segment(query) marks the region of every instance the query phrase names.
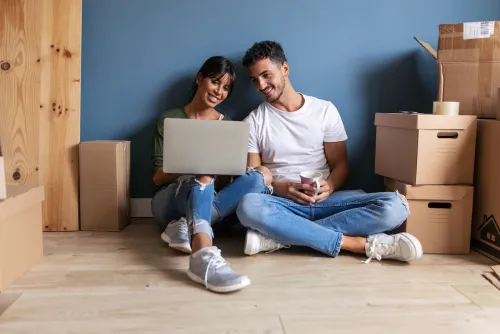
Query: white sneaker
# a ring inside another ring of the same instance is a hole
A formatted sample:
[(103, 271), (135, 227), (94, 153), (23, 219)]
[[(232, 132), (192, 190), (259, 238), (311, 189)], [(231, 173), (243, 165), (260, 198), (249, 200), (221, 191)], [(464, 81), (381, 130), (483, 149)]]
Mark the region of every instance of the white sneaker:
[(164, 231), (161, 235), (161, 239), (167, 243), (168, 243), (170, 247), (183, 252), (190, 254), (192, 252), (189, 239), (188, 228), (187, 220), (183, 217), (177, 221), (173, 221), (169, 223)]
[(423, 256), (423, 249), (421, 244), (416, 237), (408, 233), (401, 233), (393, 235), (380, 234), (369, 237), (365, 247), (366, 253), (368, 259), (364, 262), (366, 263), (370, 262), (374, 257), (378, 260), (389, 259), (407, 262), (419, 259)]
[(253, 255), (263, 251), (270, 252), (281, 249), (286, 246), (273, 240), (265, 237), (259, 233), (252, 230), (247, 230), (245, 242), (244, 254), (249, 255)]

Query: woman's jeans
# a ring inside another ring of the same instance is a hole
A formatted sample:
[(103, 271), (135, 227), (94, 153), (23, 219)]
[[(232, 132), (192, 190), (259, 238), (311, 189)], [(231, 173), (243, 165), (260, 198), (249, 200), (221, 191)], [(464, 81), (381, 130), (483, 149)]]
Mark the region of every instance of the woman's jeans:
[(182, 217), (186, 217), (189, 226), (190, 234), (205, 233), (212, 239), (213, 237), (212, 224), (234, 213), (241, 199), (246, 195), (251, 193), (264, 194), (270, 193), (270, 187), (265, 185), (263, 174), (259, 171), (254, 169), (238, 177), (229, 185), (220, 191), (216, 193), (214, 187), (214, 178), (210, 184), (203, 184), (193, 177), (180, 178), (175, 182), (158, 190), (152, 199), (151, 206), (153, 215), (158, 223), (164, 228), (171, 222), (179, 219)]

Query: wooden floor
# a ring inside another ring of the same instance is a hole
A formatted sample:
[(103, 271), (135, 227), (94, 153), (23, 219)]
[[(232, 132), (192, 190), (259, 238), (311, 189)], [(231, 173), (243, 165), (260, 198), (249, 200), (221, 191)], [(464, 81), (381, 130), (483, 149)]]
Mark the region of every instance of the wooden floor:
[(150, 220), (136, 221), (120, 233), (67, 232), (63, 233), (45, 233), (45, 261), (34, 268), (0, 297), (0, 333), (10, 334), (21, 333), (142, 333), (370, 333), (419, 333), (472, 333), (477, 334), (500, 333), (500, 292), (480, 275), (494, 263), (475, 252), (469, 256), (447, 256), (425, 255), (423, 259), (410, 265), (391, 262), (361, 264), (363, 258), (345, 254), (333, 259), (311, 251), (292, 249), (250, 257), (242, 255), (243, 233), (236, 231), (236, 236), (221, 235), (215, 239), (234, 269), (250, 276), (253, 285), (243, 290), (229, 295), (213, 294), (185, 277), (189, 257), (166, 248)]

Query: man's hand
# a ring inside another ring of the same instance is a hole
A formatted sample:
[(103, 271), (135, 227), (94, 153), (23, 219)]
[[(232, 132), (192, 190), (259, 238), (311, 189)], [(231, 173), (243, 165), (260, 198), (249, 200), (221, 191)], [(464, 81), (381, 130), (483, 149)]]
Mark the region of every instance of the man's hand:
[[(273, 189), (275, 194), (281, 197), (289, 199), (301, 204), (308, 205), (317, 202), (314, 198), (309, 195), (305, 193), (306, 188), (308, 189), (309, 186), (304, 184), (289, 182), (273, 182)], [(299, 191), (303, 190), (304, 192)]]
[(335, 188), (333, 184), (330, 180), (320, 180), (320, 188), (318, 193), (315, 197), (314, 194), (316, 190), (316, 185), (308, 185), (306, 184), (302, 185), (302, 187), (307, 195), (314, 199), (316, 203), (322, 202), (323, 201), (329, 197), (335, 190)]

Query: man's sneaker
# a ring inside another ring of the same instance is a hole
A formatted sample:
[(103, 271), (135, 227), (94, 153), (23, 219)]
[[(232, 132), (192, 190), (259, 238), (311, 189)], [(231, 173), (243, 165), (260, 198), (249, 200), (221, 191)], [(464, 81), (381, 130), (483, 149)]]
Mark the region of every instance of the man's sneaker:
[(220, 293), (230, 292), (238, 290), (250, 285), (250, 281), (248, 277), (233, 272), (229, 265), (221, 255), (221, 251), (217, 247), (213, 246), (212, 247), (204, 248), (191, 255), (189, 267), (187, 274), (190, 279), (205, 286), (209, 290)]
[(187, 220), (183, 217), (177, 221), (173, 221), (169, 223), (164, 231), (161, 235), (162, 240), (169, 244), (170, 247), (189, 254), (191, 253), (191, 248), (189, 239), (188, 228)]
[(423, 254), (423, 249), (421, 244), (417, 238), (408, 233), (401, 233), (393, 235), (380, 234), (369, 237), (365, 247), (366, 253), (368, 259), (364, 262), (366, 263), (370, 262), (374, 257), (378, 260), (389, 259), (407, 262), (421, 258)]
[(265, 237), (259, 233), (252, 230), (247, 230), (245, 242), (244, 254), (248, 255), (252, 255), (256, 254), (260, 252), (271, 252), (285, 247), (286, 246), (271, 239)]

